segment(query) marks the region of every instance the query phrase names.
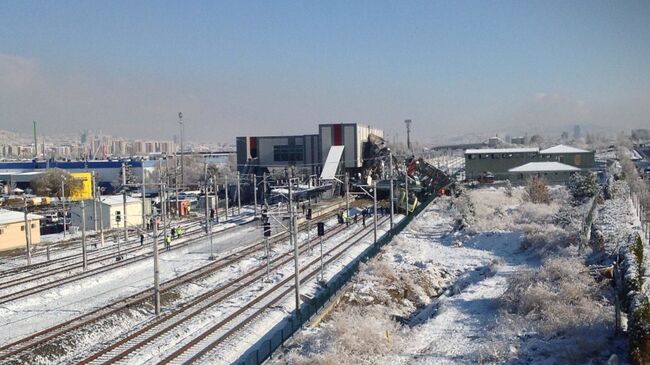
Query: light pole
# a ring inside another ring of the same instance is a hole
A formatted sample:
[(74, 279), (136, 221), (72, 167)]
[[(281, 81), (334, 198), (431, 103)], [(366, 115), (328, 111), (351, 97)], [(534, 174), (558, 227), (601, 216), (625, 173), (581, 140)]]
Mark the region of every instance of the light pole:
[(93, 217), (94, 229), (95, 233), (98, 229), (97, 214), (97, 209), (96, 188), (96, 180), (95, 171), (92, 171), (91, 176), (91, 183), (93, 191), (93, 196), (92, 194), (93, 200)]
[(409, 214), (409, 197), (408, 192), (409, 194), (408, 183), (409, 185), (408, 176), (408, 168), (405, 164), (405, 193), (406, 215), (407, 217)]
[(141, 167), (142, 177), (141, 196), (142, 194), (141, 200), (142, 198), (142, 230), (146, 232), (146, 221), (145, 208), (146, 204), (145, 197), (146, 193), (145, 191), (146, 177), (145, 173), (146, 173), (144, 166), (144, 161), (145, 160), (141, 161), (142, 165)]
[(346, 213), (346, 219), (349, 218), (349, 174), (347, 171), (345, 174), (345, 193)]

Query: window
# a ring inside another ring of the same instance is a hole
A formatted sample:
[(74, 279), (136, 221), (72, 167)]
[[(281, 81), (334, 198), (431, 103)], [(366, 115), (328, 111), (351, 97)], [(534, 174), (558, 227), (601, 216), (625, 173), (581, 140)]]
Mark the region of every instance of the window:
[(501, 157), (504, 159), (511, 157), (508, 155), (509, 154), (503, 153)]
[(35, 228), (35, 224), (33, 223), (31, 223), (31, 228)]
[(303, 161), (304, 149), (304, 145), (296, 145), (292, 146), (286, 145), (275, 145), (274, 148), (274, 161), (290, 162)]
[(475, 158), (476, 157), (472, 154), (467, 154), (467, 159), (471, 160)]
[(21, 231), (25, 231), (25, 226), (23, 225), (19, 226), (21, 227)]

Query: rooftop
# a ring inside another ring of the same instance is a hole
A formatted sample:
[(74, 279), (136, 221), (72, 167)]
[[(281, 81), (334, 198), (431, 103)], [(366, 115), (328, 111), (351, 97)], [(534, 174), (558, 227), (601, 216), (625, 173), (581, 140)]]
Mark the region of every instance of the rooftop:
[(489, 149), (469, 149), (465, 151), (465, 154), (481, 154), (504, 153), (535, 153), (539, 152), (539, 148), (511, 148)]
[(545, 149), (540, 151), (540, 153), (544, 154), (563, 153), (587, 153), (591, 151), (589, 151), (570, 146), (566, 146), (561, 144), (556, 146)]
[(566, 171), (580, 171), (580, 169), (576, 167), (558, 162), (532, 162), (516, 167), (512, 168), (507, 171), (512, 172), (533, 172)]
[[(101, 202), (108, 205), (118, 205), (123, 204), (123, 196), (121, 195), (108, 195), (106, 196), (102, 196), (101, 198)], [(141, 202), (141, 200), (128, 196), (127, 197), (127, 203)]]
[[(0, 209), (0, 224), (6, 224), (20, 222), (24, 221), (24, 213), (22, 212), (13, 211), (4, 209)], [(39, 215), (33, 214), (28, 214), (28, 219), (31, 220), (39, 219), (43, 219), (43, 217)]]

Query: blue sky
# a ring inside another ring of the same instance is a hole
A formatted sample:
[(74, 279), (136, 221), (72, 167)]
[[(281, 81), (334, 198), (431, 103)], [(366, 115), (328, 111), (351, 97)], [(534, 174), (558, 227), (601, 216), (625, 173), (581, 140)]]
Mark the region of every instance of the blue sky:
[(418, 138), (424, 143), (439, 135), (560, 130), (577, 122), (603, 131), (614, 123), (620, 127), (650, 126), (650, 2), (646, 1), (392, 1), (232, 1), (228, 2), (96, 1), (7, 2), (0, 4), (0, 114), (0, 128), (19, 130), (32, 119), (40, 120), (45, 131), (57, 131), (62, 123), (72, 132), (86, 127), (123, 135), (169, 137), (175, 132), (174, 116), (181, 109), (192, 127), (187, 135), (194, 139), (229, 141), (236, 135), (314, 132), (319, 121), (367, 122), (401, 134), (405, 118), (413, 119)]

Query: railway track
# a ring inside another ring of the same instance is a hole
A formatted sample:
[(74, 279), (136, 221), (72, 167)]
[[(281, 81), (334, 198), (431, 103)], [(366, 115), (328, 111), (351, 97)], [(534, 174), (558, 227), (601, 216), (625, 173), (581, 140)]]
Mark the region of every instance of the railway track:
[[(47, 282), (0, 296), (0, 305), (54, 288), (100, 274), (133, 264), (148, 259), (153, 256), (153, 251), (148, 251), (144, 253), (117, 261), (63, 278)], [(4, 284), (1, 289), (5, 289), (14, 286), (23, 284), (27, 282), (45, 278), (54, 274), (73, 270), (82, 266), (79, 262), (74, 264), (54, 269), (44, 273), (40, 273), (34, 276), (30, 276), (25, 279), (14, 282), (8, 282)], [(186, 234), (190, 236), (184, 241), (172, 245), (170, 250), (180, 249), (206, 238), (205, 234), (201, 228)], [(238, 226), (229, 227), (218, 232), (229, 231), (240, 227)], [(109, 258), (114, 258), (114, 253), (103, 259), (92, 261), (97, 262), (105, 260)], [(129, 252), (133, 252), (144, 248), (139, 246), (134, 248)], [(164, 243), (161, 240), (160, 244)]]
[[(226, 340), (240, 331), (269, 308), (279, 303), (295, 290), (293, 284), (295, 273), (287, 277), (246, 304), (207, 329), (203, 331), (196, 337), (161, 360), (158, 364), (190, 364), (198, 362)], [(372, 229), (368, 227), (362, 229), (327, 251), (328, 259), (325, 263), (329, 264), (336, 260), (345, 253), (353, 246), (372, 233)], [(315, 258), (302, 267), (300, 273), (300, 279), (301, 285), (320, 273), (320, 258)], [(385, 223), (389, 218), (384, 218), (379, 224)]]
[[(81, 259), (82, 259), (82, 253), (80, 252), (45, 261), (34, 263), (30, 265), (24, 265), (13, 268), (0, 271), (0, 278), (16, 275), (44, 267)], [(105, 252), (111, 252), (104, 256), (110, 257), (111, 255), (115, 256), (116, 245), (110, 245), (98, 248), (89, 252), (89, 256)], [(200, 224), (205, 218), (195, 218), (177, 223), (187, 229)], [(132, 247), (136, 248), (140, 247), (139, 238), (136, 237), (120, 244), (125, 251)], [(73, 244), (81, 244), (81, 239), (75, 242), (72, 242), (69, 246)], [(99, 244), (99, 240), (95, 243), (91, 242), (87, 242), (87, 245)], [(81, 261), (77, 262), (79, 267), (81, 267)]]
[[(115, 314), (130, 307), (140, 305), (151, 300), (153, 290), (149, 288), (121, 300), (96, 309), (72, 319), (40, 331), (14, 342), (0, 346), (0, 362), (8, 360), (33, 349), (59, 338), (63, 337), (71, 332)], [(204, 278), (215, 272), (257, 252), (264, 247), (264, 242), (260, 241), (238, 251), (225, 256), (209, 264), (191, 271), (161, 284), (161, 295), (170, 291), (184, 284)], [(287, 238), (287, 233), (274, 236), (274, 243)], [(322, 216), (326, 219), (332, 217), (334, 213)], [(16, 363), (24, 362), (17, 359)]]

